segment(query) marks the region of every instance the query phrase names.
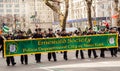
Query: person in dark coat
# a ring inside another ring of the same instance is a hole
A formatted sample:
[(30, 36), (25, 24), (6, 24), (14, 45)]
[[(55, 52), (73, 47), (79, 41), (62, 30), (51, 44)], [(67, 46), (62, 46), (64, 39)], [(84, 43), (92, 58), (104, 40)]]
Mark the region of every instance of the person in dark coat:
[[(16, 63), (13, 56), (9, 56), (5, 58), (7, 59), (6, 60), (7, 66), (11, 66), (10, 65), (11, 62), (12, 66), (16, 65)], [(6, 38), (8, 39), (6, 40), (11, 40), (12, 38), (11, 34), (10, 36), (9, 34)]]
[[(80, 53), (81, 59), (84, 59), (84, 55), (83, 50), (76, 50), (76, 58), (78, 58), (78, 54)], [(81, 36), (83, 34), (80, 32), (75, 32), (76, 36)]]
[[(33, 36), (32, 38), (43, 38), (43, 36), (41, 32), (41, 29), (39, 28), (34, 30), (36, 31), (34, 32), (36, 32)], [(40, 63), (41, 61), (41, 53), (37, 53), (36, 55), (35, 53), (35, 57), (36, 63)]]
[[(28, 62), (28, 56), (26, 55), (21, 55), (20, 62), (21, 60), (21, 64), (24, 64), (24, 62), (27, 66)], [(17, 37), (14, 39), (25, 39), (25, 38), (22, 31), (19, 31)]]
[(3, 49), (4, 44), (4, 40), (1, 34), (0, 37), (0, 51), (2, 51), (2, 56), (4, 59), (4, 47)]
[[(56, 57), (56, 53), (54, 52), (49, 52), (48, 55), (48, 59), (50, 62), (51, 58), (52, 56), (55, 62), (56, 61), (57, 61)], [(49, 33), (45, 36), (48, 38), (55, 37), (55, 35), (52, 30), (53, 29), (49, 29)]]
[[(105, 49), (103, 48), (102, 48), (100, 50), (100, 57), (105, 58), (105, 54), (104, 53)], [(104, 34), (105, 29), (101, 29), (98, 33), (99, 34)]]
[[(93, 52), (94, 58), (97, 58), (98, 57), (96, 53), (95, 49), (88, 49), (88, 55), (90, 59), (91, 57), (91, 52)], [(87, 35), (94, 35), (96, 33), (91, 29), (93, 28), (89, 28)]]
[[(100, 57), (105, 58), (105, 51), (106, 49), (105, 48), (101, 48), (100, 51)], [(106, 27), (105, 29), (101, 29), (98, 34), (106, 34), (108, 30), (107, 29)]]
[[(64, 28), (61, 32), (61, 36), (64, 37), (69, 35), (67, 34), (65, 29)], [(63, 55), (64, 60), (68, 60), (67, 55), (67, 51), (65, 51), (64, 50)]]
[[(110, 48), (111, 55), (113, 58), (113, 56), (117, 57), (117, 48)], [(114, 28), (110, 28), (110, 29), (109, 33), (114, 34), (116, 33), (117, 35), (117, 32)]]

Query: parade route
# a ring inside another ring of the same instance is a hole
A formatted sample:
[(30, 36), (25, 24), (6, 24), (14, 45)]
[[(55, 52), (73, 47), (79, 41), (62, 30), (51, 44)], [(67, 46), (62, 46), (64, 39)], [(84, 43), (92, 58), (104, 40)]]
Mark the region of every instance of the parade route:
[[(14, 66), (9, 66), (9, 67), (7, 66), (4, 58), (2, 58), (1, 52), (0, 55), (0, 71), (102, 71), (100, 70), (105, 71), (119, 71), (120, 69), (120, 54), (118, 51), (118, 57), (111, 57), (110, 52), (108, 51), (104, 52), (106, 53), (106, 58), (101, 58), (99, 57), (95, 59), (92, 57), (93, 58), (88, 58), (87, 55), (87, 51), (84, 51), (85, 57), (85, 59), (79, 59), (81, 58), (77, 59), (75, 57), (75, 52), (73, 51), (74, 52), (69, 52), (68, 55), (68, 61), (63, 60), (62, 54), (61, 53), (57, 53), (57, 62), (51, 61), (49, 62), (47, 59), (47, 54), (42, 54), (42, 62), (40, 63), (35, 63), (34, 56), (35, 55), (29, 55), (29, 60), (28, 58), (29, 62), (28, 65), (22, 65), (20, 62), (20, 57), (18, 56), (15, 57), (15, 60), (17, 64)], [(99, 50), (97, 50), (97, 54), (99, 55)]]
[(90, 63), (92, 62), (88, 63), (81, 63), (73, 64), (61, 65), (55, 66), (41, 67), (35, 69), (42, 69), (48, 71), (56, 71), (54, 70), (59, 71), (60, 71), (60, 69), (64, 71), (65, 68), (65, 71), (67, 70), (72, 71), (74, 71), (69, 69), (74, 69), (78, 68), (76, 69), (87, 68), (91, 68), (89, 69), (96, 68), (102, 68), (100, 69), (104, 68), (105, 69), (111, 67), (111, 68), (120, 67), (120, 61), (105, 61), (103, 62), (96, 62)]
[[(55, 66), (43, 67), (39, 67), (42, 69), (46, 69), (59, 68), (90, 68), (103, 67), (120, 67), (120, 63), (119, 65), (120, 61), (107, 61), (109, 62), (106, 61), (104, 62), (97, 62), (89, 63), (85, 63), (73, 64), (61, 65)], [(39, 68), (38, 67), (38, 69), (39, 69)]]

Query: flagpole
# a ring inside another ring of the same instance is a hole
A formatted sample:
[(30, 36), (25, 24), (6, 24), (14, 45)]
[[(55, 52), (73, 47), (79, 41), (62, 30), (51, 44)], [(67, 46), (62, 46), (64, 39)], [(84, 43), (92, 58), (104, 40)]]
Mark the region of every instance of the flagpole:
[[(113, 1), (111, 0), (111, 17), (113, 14)], [(113, 22), (114, 24), (113, 20), (114, 21), (112, 17), (111, 19), (111, 25), (113, 28)]]
[(14, 19), (15, 31), (16, 33), (16, 15), (14, 15)]
[(34, 17), (35, 15), (34, 20), (35, 26), (37, 26), (37, 20), (36, 18), (37, 14), (36, 5), (37, 1), (36, 3), (37, 0), (34, 0)]

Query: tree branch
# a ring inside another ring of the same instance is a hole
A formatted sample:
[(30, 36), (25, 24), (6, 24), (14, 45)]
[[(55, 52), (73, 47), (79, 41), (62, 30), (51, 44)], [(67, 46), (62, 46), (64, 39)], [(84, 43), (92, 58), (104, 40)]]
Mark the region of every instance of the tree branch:
[(61, 3), (60, 0), (47, 0), (50, 1), (60, 3)]
[(92, 4), (93, 0), (85, 0), (86, 2), (87, 3)]
[(49, 2), (49, 1), (54, 2), (60, 2), (56, 0), (45, 0), (45, 4), (48, 6), (54, 11), (60, 15), (63, 15), (61, 11), (60, 13), (60, 10)]

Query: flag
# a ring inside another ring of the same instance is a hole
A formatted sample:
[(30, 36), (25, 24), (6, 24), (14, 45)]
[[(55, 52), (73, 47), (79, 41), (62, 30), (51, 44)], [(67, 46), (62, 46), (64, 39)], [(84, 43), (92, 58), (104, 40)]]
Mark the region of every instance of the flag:
[(29, 18), (35, 18), (37, 16), (33, 15)]
[(95, 26), (94, 25), (93, 30), (97, 32), (98, 30), (97, 26)]
[(117, 14), (116, 14), (111, 17), (115, 19), (118, 18), (119, 15)]
[(4, 30), (2, 31), (6, 33), (9, 32), (9, 27), (5, 25), (4, 25), (2, 29)]
[(103, 24), (107, 27), (105, 28), (109, 28), (109, 26), (110, 26), (108, 22), (104, 22)]

